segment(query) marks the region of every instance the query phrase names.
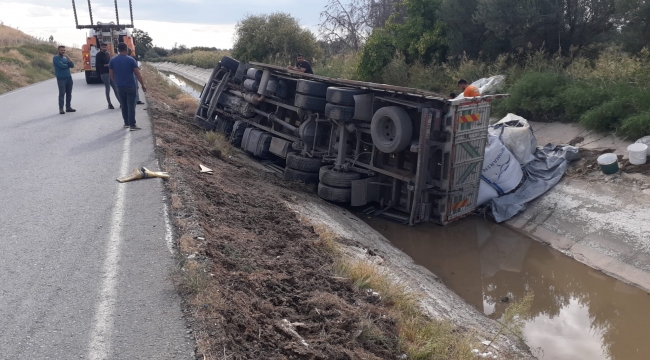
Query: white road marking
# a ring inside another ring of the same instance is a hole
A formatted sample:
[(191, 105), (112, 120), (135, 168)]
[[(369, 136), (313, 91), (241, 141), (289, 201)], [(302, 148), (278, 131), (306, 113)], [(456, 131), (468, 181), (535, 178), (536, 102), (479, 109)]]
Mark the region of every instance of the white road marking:
[(36, 83), (20, 88), (16, 90), (11, 91), (1, 95), (0, 96), (1, 97), (9, 96), (27, 90), (31, 88), (48, 82), (52, 82), (56, 80), (54, 79), (50, 79), (40, 82)]
[(165, 197), (163, 197), (164, 212), (165, 230), (165, 240), (167, 247), (171, 254), (175, 254), (174, 250), (173, 237), (173, 232), (171, 222), (170, 222), (168, 206)]
[[(118, 264), (120, 256), (120, 248), (122, 241), (122, 227), (125, 205), (125, 196), (126, 188), (125, 184), (118, 184), (115, 204), (112, 213), (110, 233), (103, 266), (103, 277), (99, 302), (95, 313), (94, 328), (91, 337), (88, 358), (92, 360), (102, 360), (107, 359), (109, 355), (111, 333), (112, 335), (113, 316), (116, 299), (116, 291), (118, 272)], [(129, 170), (131, 136), (128, 130), (125, 135), (121, 164), (120, 174), (127, 174)]]

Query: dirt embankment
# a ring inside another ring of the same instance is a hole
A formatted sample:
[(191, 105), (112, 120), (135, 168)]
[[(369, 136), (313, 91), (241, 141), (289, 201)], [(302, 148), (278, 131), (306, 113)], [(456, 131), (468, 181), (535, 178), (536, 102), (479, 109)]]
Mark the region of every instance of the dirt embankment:
[[(171, 193), (171, 207), (179, 241), (183, 266), (177, 277), (193, 319), (199, 358), (212, 359), (235, 358), (246, 359), (284, 359), (289, 358), (322, 359), (394, 359), (400, 355), (395, 321), (375, 298), (333, 274), (334, 256), (321, 243), (312, 226), (304, 223), (284, 203), (292, 201), (293, 190), (272, 175), (248, 166), (226, 147), (217, 148), (207, 140), (204, 133), (191, 124), (191, 111), (184, 111), (165, 94), (165, 86), (152, 71), (145, 71), (145, 79), (150, 90), (147, 94), (148, 108), (163, 169), (172, 175), (167, 185)], [(213, 175), (199, 173), (199, 163), (215, 170)]]
[[(472, 349), (483, 349), (480, 340), (498, 338), (500, 359), (528, 357), (525, 351), (516, 350), (509, 339), (497, 336), (497, 326), (436, 281), (431, 274), (425, 274), (404, 254), (393, 248), (370, 229), (335, 217), (348, 212), (314, 198), (314, 189), (303, 184), (287, 183), (258, 163), (233, 148), (217, 135), (195, 128), (192, 118), (197, 103), (159, 76), (152, 67), (145, 67), (144, 74), (148, 89), (147, 100), (162, 168), (172, 175), (166, 186), (171, 193), (172, 218), (176, 228), (180, 255), (180, 269), (175, 276), (190, 312), (198, 347), (197, 358), (214, 359), (383, 359), (408, 358), (473, 359)], [(215, 170), (213, 175), (199, 173), (199, 163)]]
[[(41, 81), (49, 79), (54, 77), (54, 68), (52, 62), (52, 57), (57, 54), (57, 48), (56, 43), (39, 42), (34, 38), (18, 30), (4, 25), (0, 25), (0, 94)], [(75, 68), (71, 69), (74, 72), (79, 72), (82, 67), (81, 50), (68, 47), (67, 53), (75, 64)]]

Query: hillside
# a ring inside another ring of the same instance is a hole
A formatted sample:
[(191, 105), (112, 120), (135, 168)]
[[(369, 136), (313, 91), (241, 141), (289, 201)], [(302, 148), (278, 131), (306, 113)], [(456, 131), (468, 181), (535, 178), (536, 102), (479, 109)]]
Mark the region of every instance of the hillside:
[[(45, 80), (54, 77), (54, 71), (52, 63), (52, 56), (57, 53), (57, 44), (41, 41), (16, 29), (4, 25), (0, 25), (0, 94), (37, 82)], [(68, 54), (77, 65), (81, 63), (81, 53), (80, 49), (68, 48)], [(81, 70), (74, 68), (75, 73)]]

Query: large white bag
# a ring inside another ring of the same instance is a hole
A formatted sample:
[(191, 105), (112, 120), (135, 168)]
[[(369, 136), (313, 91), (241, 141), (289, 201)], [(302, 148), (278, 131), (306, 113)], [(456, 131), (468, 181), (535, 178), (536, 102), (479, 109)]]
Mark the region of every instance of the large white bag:
[[(483, 78), (476, 81), (470, 84), (478, 88), (481, 95), (495, 94), (497, 92), (502, 89), (504, 84), (505, 76), (501, 75), (498, 75), (487, 78)], [(464, 94), (461, 92), (455, 99), (460, 99), (464, 98)]]
[(478, 194), (477, 203), (477, 207), (483, 205), (493, 199), (499, 196), (498, 192), (490, 185), (481, 178)]
[(527, 120), (520, 116), (513, 114), (508, 114), (501, 120), (495, 124), (490, 126), (489, 131), (490, 133), (499, 137), (502, 142), (512, 153), (520, 164), (524, 165), (535, 159), (533, 155), (537, 147), (537, 141), (532, 130)]
[(502, 195), (511, 191), (519, 185), (523, 176), (523, 172), (520, 165), (515, 157), (505, 145), (500, 141), (499, 137), (489, 132), (485, 152), (481, 178), (495, 189), (498, 193), (498, 195)]

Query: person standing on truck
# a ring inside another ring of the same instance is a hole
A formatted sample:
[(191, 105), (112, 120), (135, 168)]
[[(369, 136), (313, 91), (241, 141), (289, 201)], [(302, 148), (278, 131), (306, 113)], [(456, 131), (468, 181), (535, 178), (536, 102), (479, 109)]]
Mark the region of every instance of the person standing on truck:
[(468, 84), (467, 80), (463, 79), (462, 79), (458, 81), (458, 86), (462, 91), (463, 89), (463, 96), (466, 98), (473, 97), (477, 97), (481, 96), (481, 94), (479, 90), (476, 86), (470, 85)]
[[(141, 105), (144, 104), (144, 103), (140, 101), (139, 94), (139, 87), (137, 82), (137, 78), (135, 78), (135, 73), (134, 75), (134, 79), (136, 83), (136, 103), (137, 105)], [(132, 55), (132, 51), (129, 47), (128, 51), (128, 55), (136, 61), (136, 64), (138, 64), (138, 60), (136, 56)]]
[(105, 86), (105, 93), (108, 104), (108, 109), (114, 109), (114, 106), (112, 104), (110, 94), (111, 87), (119, 103), (119, 98), (115, 84), (110, 78), (108, 65), (111, 59), (110, 53), (108, 52), (108, 48), (106, 43), (102, 43), (100, 47), (101, 51), (97, 53), (96, 58), (96, 68), (97, 72), (100, 76)]
[[(76, 110), (71, 107), (71, 94), (73, 86), (73, 81), (71, 75), (70, 68), (74, 68), (74, 64), (72, 61), (66, 54), (66, 50), (65, 46), (58, 46), (58, 55), (53, 56), (53, 64), (59, 90), (59, 97), (58, 99), (60, 114), (64, 114), (67, 112), (75, 112)], [(66, 107), (64, 112), (64, 95), (65, 97), (65, 103)]]
[(124, 43), (118, 43), (118, 49), (119, 55), (110, 60), (109, 67), (109, 74), (111, 79), (115, 82), (122, 107), (122, 115), (124, 122), (124, 127), (130, 129), (130, 131), (141, 130), (136, 124), (135, 115), (136, 93), (136, 84), (135, 77), (139, 81), (142, 86), (143, 91), (147, 92), (137, 63), (133, 58), (128, 56), (128, 46)]
[(307, 62), (302, 54), (298, 54), (300, 55), (297, 55), (297, 62), (296, 67), (292, 66), (288, 66), (288, 69), (291, 70), (295, 71), (309, 74), (313, 74), (313, 71), (309, 62)]

